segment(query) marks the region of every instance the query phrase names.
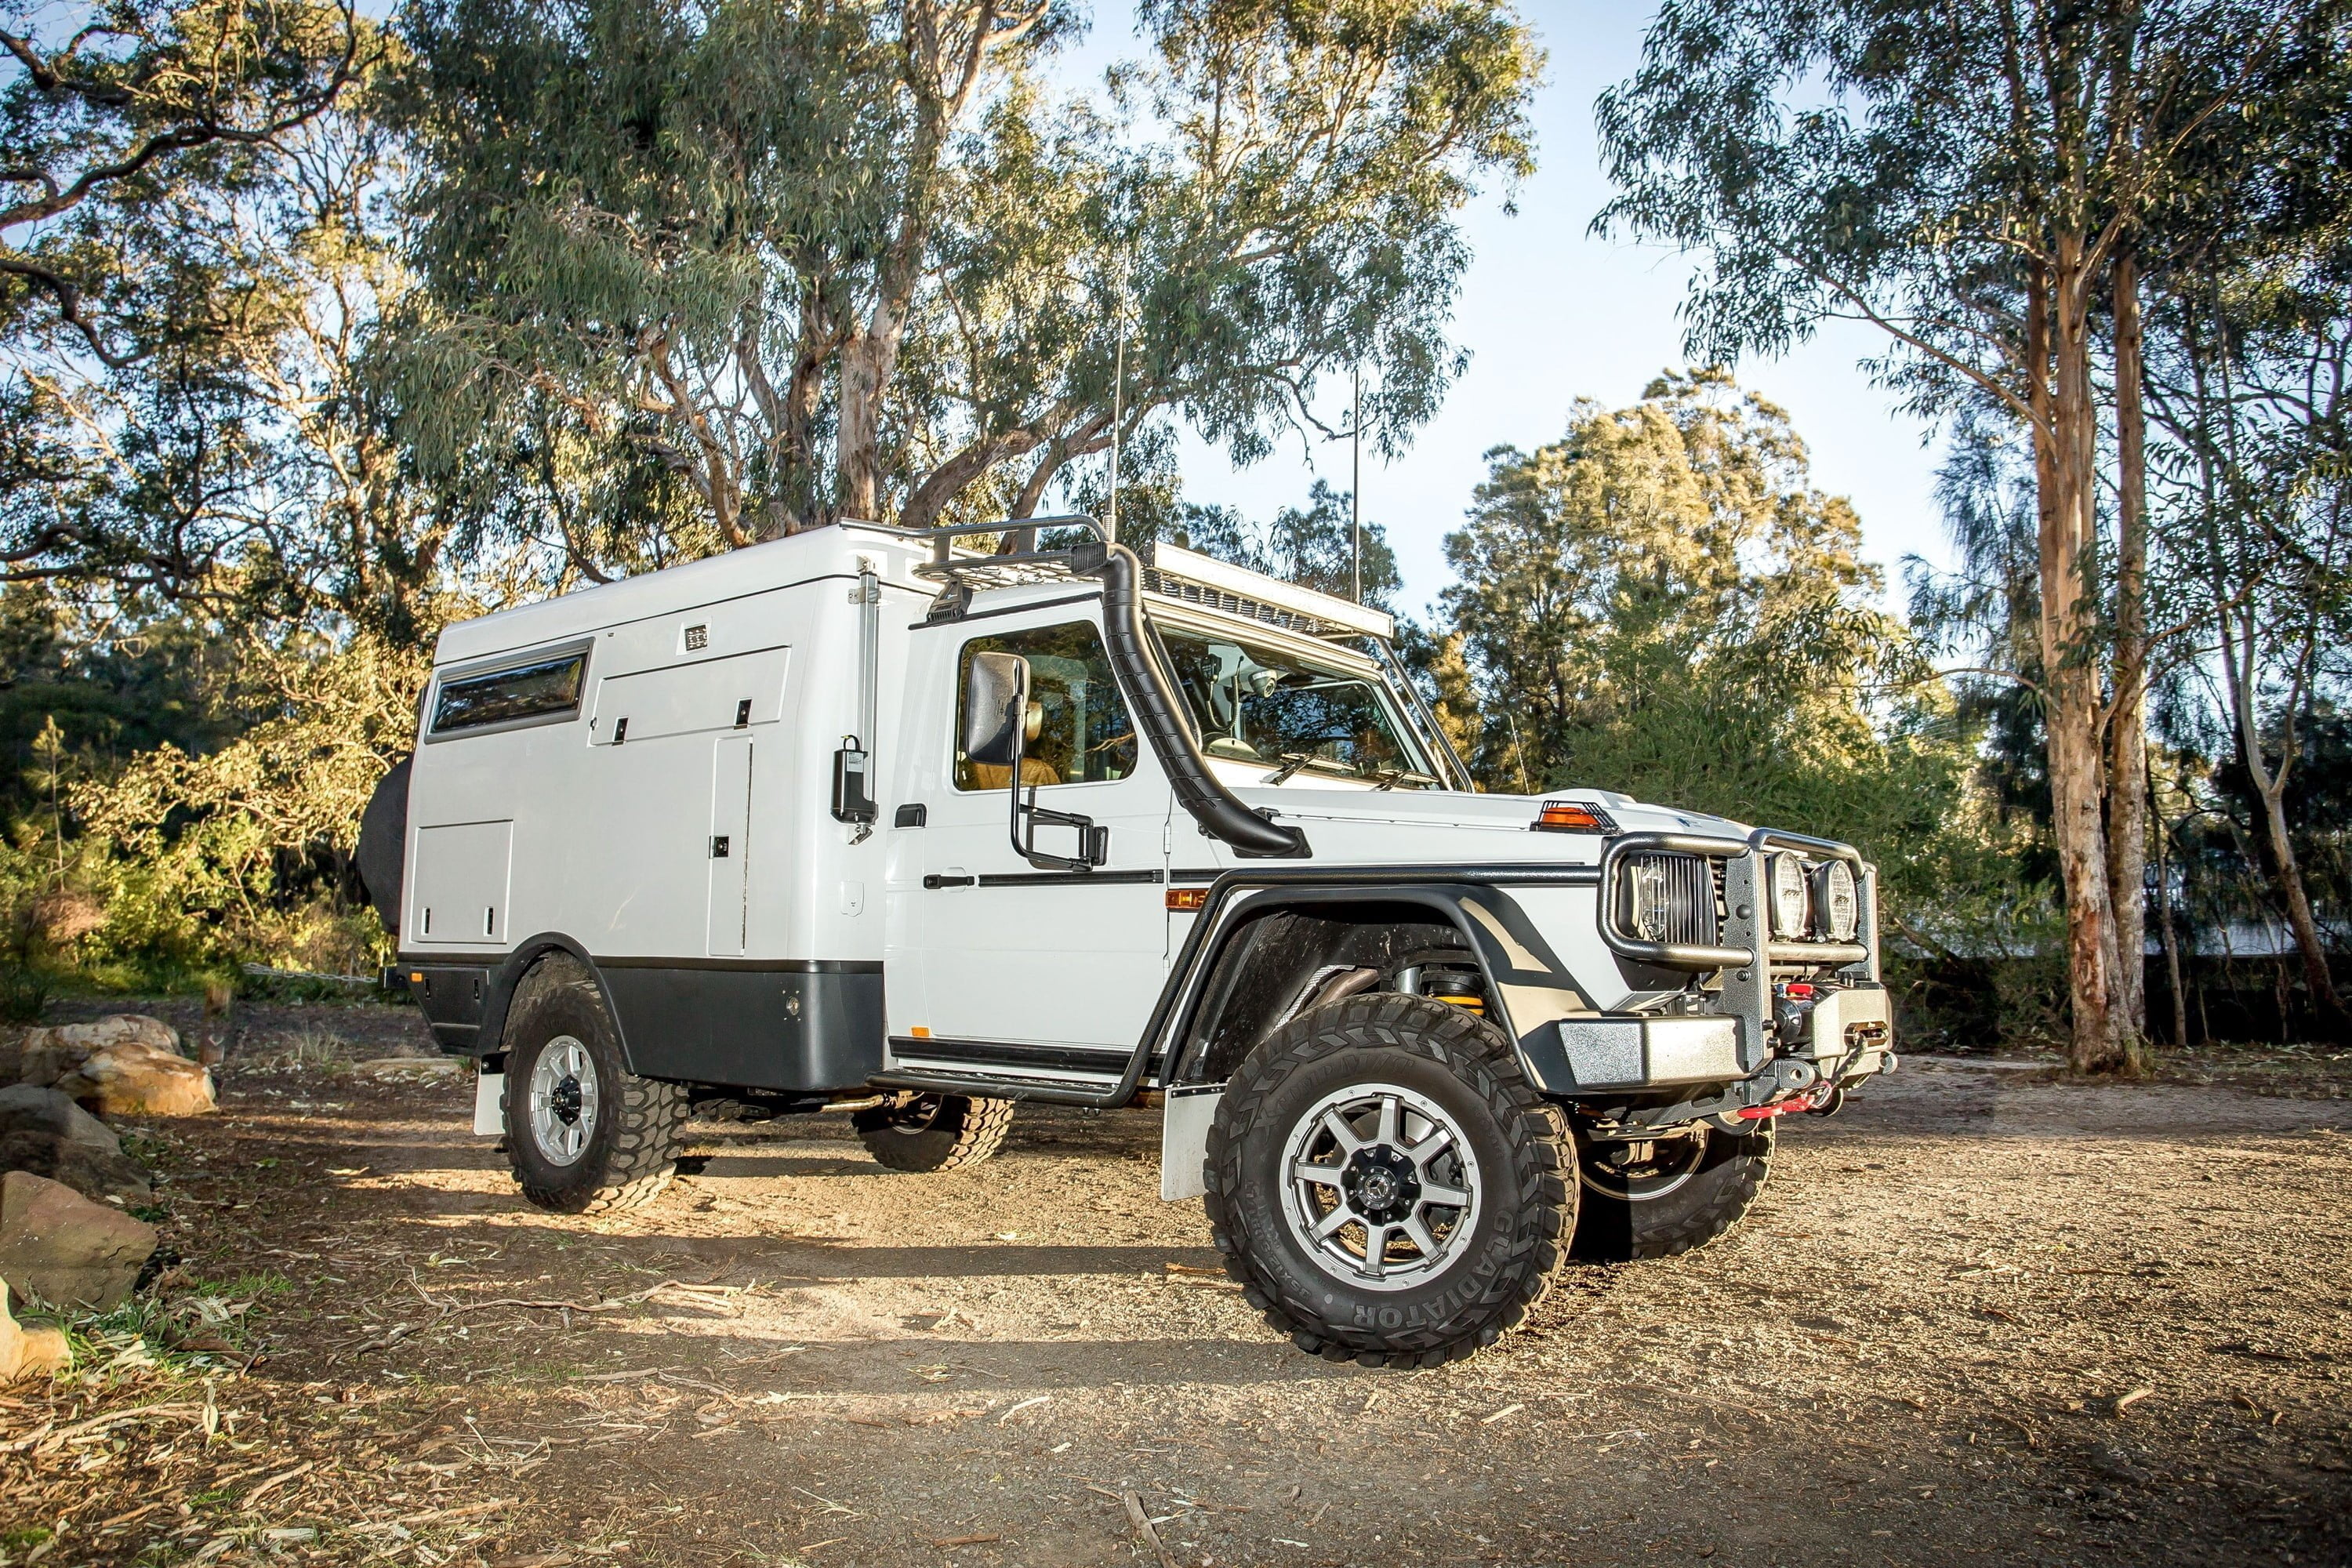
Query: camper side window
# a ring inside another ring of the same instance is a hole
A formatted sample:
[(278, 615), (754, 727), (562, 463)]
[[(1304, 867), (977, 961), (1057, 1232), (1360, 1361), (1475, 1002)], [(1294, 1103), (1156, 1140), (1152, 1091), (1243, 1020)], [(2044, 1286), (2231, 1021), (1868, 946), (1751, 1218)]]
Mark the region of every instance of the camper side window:
[(482, 674), (443, 679), (434, 705), (430, 733), (436, 736), (532, 721), (546, 721), (577, 715), (588, 651), (580, 649)]
[[(1088, 622), (1077, 622), (971, 639), (964, 645), (959, 662), (958, 690), (962, 693), (974, 653), (1006, 651), (1027, 658), (1031, 672), (1032, 728), (1023, 748), (1023, 783), (1040, 785), (1116, 781), (1134, 773), (1138, 739), (1097, 628)], [(1010, 782), (1006, 766), (971, 763), (959, 751), (955, 757), (954, 784), (962, 791), (1002, 789)], [(964, 732), (960, 694), (956, 734)]]

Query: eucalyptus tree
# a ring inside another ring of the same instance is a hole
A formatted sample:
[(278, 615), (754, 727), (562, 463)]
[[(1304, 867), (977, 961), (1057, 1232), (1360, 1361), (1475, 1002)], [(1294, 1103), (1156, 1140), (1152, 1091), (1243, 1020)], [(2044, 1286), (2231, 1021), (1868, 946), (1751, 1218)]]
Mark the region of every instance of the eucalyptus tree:
[(1868, 604), (1879, 579), (1858, 556), (1859, 524), (1850, 505), (1811, 485), (1805, 449), (1781, 409), (1736, 389), (1720, 371), (1663, 377), (1639, 404), (1616, 411), (1580, 403), (1563, 439), (1529, 452), (1498, 447), (1466, 524), (1445, 540), (1457, 584), (1444, 594), (1446, 622), (1482, 697), (1485, 772), (1537, 788), (1592, 780), (1703, 808), (1823, 827), (1861, 816), (1927, 828), (1949, 788), (1897, 787), (1873, 694), (1912, 672), (1902, 628)]
[(1473, 0), (1353, 0), (1320, 9), (1193, 0), (1143, 9), (1151, 54), (1090, 99), (1057, 100), (1042, 86), (1044, 62), (1077, 20), (1058, 4), (1002, 6), (990, 0), (870, 0), (865, 5), (625, 5), (617, 0), (419, 0), (404, 23), (420, 62), (404, 114), (426, 171), (411, 198), (426, 292), (406, 327), (398, 384), (424, 458), (449, 474), (507, 465), (542, 447), (519, 421), (559, 427), (571, 450), (623, 454), (690, 491), (716, 546), (734, 546), (852, 515), (927, 523), (959, 509), (1029, 515), (1078, 460), (1134, 439), (1171, 408), (1247, 459), (1289, 427), (1311, 427), (1318, 377), (1362, 361), (1386, 390), (1376, 413), (1392, 440), (1430, 413), (1459, 363), (1444, 332), (1465, 256), (1452, 219), (1483, 180), (1516, 177), (1529, 163), (1524, 108), (1539, 61), (1523, 29), (1502, 6)]
[(0, 579), (91, 581), (172, 596), (188, 592), (227, 558), (269, 541), (272, 455), (232, 367), (250, 367), (281, 303), (275, 201), (321, 123), (380, 58), (375, 29), (335, 0), (202, 0), (184, 5), (123, 0), (117, 4), (0, 5)]
[(2316, 95), (2317, 115), (2269, 112), (2264, 163), (2276, 178), (2206, 186), (2197, 244), (2183, 246), (2151, 277), (2159, 292), (2151, 316), (2148, 395), (2155, 432), (2155, 517), (2170, 548), (2170, 585), (2184, 615), (2205, 634), (2189, 674), (2202, 678), (2253, 804), (2277, 906), (2299, 952), (2306, 990), (2325, 1030), (2338, 1037), (2352, 1024), (2331, 973), (2326, 938), (2307, 885), (2290, 801), (2312, 732), (2325, 731), (2329, 658), (2352, 631), (2352, 249), (2346, 243), (2352, 189), (2335, 166), (2347, 110), (2340, 90)]
[(950, 391), (940, 427), (959, 439), (910, 489), (903, 521), (921, 524), (997, 463), (1019, 462), (1012, 513), (1026, 516), (1066, 466), (1118, 438), (1171, 409), (1244, 464), (1265, 456), (1285, 434), (1335, 435), (1316, 415), (1318, 387), (1337, 372), (1365, 373), (1364, 426), (1391, 452), (1434, 412), (1463, 360), (1447, 340), (1452, 307), (1467, 257), (1453, 218), (1486, 180), (1514, 181), (1532, 166), (1524, 108), (1539, 60), (1507, 9), (1465, 0), (1356, 0), (1314, 7), (1165, 0), (1142, 11), (1153, 58), (1120, 79), (1109, 104), (1076, 103), (1047, 117), (1017, 99), (992, 114), (973, 149), (941, 249), (936, 312), (939, 381)]
[[(1597, 220), (1601, 228), (1662, 239), (1704, 256), (1687, 307), (1691, 347), (1714, 358), (1784, 349), (1832, 316), (1874, 322), (1891, 342), (1877, 369), (1929, 411), (1984, 398), (2031, 435), (2037, 516), (2040, 699), (2044, 713), (2055, 844), (2067, 903), (2073, 1064), (2080, 1070), (2133, 1069), (2139, 1060), (2145, 790), (2143, 692), (2147, 655), (2136, 371), (2137, 245), (2177, 162), (2221, 121), (2260, 101), (2315, 33), (2314, 9), (2239, 0), (2083, 6), (2042, 0), (1970, 7), (1906, 0), (1669, 0), (1653, 25), (1638, 75), (1603, 97), (1598, 112), (1607, 163), (1622, 192)], [(2101, 315), (2123, 323), (2120, 516), (2102, 516)]]

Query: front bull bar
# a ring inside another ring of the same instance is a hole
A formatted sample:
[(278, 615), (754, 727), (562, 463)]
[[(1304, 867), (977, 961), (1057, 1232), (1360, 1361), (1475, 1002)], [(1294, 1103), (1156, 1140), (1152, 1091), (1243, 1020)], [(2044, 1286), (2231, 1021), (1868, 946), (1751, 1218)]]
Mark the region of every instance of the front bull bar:
[[(1757, 1071), (1770, 1058), (1772, 1039), (1772, 978), (1775, 971), (1835, 965), (1845, 979), (1875, 984), (1881, 980), (1876, 868), (1848, 844), (1779, 830), (1759, 827), (1743, 839), (1714, 835), (1655, 832), (1623, 834), (1610, 839), (1600, 861), (1596, 924), (1606, 945), (1623, 957), (1659, 967), (1698, 972), (1723, 971), (1722, 1011), (1738, 1019), (1742, 1068)], [(1717, 944), (1650, 942), (1622, 929), (1620, 891), (1622, 867), (1630, 855), (1660, 852), (1693, 855), (1724, 862), (1724, 906)], [(1857, 942), (1782, 941), (1772, 934), (1763, 895), (1765, 858), (1774, 850), (1793, 851), (1816, 859), (1843, 859), (1855, 869), (1858, 899)]]

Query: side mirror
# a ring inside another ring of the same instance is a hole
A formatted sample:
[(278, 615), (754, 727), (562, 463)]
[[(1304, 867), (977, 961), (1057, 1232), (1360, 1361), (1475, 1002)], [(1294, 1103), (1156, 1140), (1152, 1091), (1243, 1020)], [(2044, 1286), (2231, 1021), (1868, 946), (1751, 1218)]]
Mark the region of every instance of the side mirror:
[(1013, 766), (1020, 756), (1029, 706), (1030, 668), (1024, 657), (999, 652), (978, 652), (973, 655), (967, 673), (963, 704), (962, 752), (971, 762), (985, 765)]

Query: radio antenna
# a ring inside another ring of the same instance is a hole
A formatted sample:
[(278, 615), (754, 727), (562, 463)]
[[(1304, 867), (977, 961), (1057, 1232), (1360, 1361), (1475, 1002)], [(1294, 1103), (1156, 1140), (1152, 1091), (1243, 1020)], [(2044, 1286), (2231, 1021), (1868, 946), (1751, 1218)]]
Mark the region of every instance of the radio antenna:
[(1111, 431), (1109, 490), (1106, 523), (1108, 542), (1116, 542), (1118, 536), (1118, 510), (1120, 477), (1119, 473), (1125, 339), (1125, 292), (1127, 285), (1127, 265), (1122, 258), (1114, 304), (1116, 331), (1115, 367)]
[(1353, 408), (1351, 416), (1351, 488), (1350, 495), (1353, 600), (1360, 605), (1364, 601), (1362, 573), (1362, 542), (1360, 509), (1361, 377), (1360, 362), (1355, 368), (1353, 381)]

